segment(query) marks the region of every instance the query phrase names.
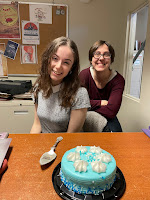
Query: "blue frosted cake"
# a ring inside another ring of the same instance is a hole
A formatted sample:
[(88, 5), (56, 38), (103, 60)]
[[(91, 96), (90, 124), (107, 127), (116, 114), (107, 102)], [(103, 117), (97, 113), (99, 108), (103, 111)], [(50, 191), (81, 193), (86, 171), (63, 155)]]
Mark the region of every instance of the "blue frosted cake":
[(65, 153), (63, 157), (62, 157), (60, 174), (61, 180), (68, 189), (73, 191), (79, 194), (91, 194), (98, 195), (104, 191), (109, 190), (112, 186), (115, 180), (116, 176), (116, 162), (113, 156), (109, 153), (99, 147), (93, 146), (78, 146), (75, 148), (71, 149)]

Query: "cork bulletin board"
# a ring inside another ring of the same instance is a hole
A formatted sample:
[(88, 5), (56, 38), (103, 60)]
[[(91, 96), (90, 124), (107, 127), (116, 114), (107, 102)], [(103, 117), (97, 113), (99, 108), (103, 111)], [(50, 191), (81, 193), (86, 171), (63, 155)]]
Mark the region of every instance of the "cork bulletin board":
[(39, 31), (40, 41), (39, 45), (36, 45), (37, 57), (37, 62), (35, 65), (34, 63), (30, 64), (24, 63), (26, 64), (22, 64), (21, 59), (20, 49), (22, 44), (22, 23), (21, 25), (22, 20), (30, 21), (29, 10), (29, 5), (32, 4), (40, 4), (41, 6), (41, 3), (31, 3), (22, 2), (18, 3), (19, 7), (20, 23), (20, 31), (21, 35), (20, 39), (0, 39), (0, 43), (4, 43), (6, 47), (8, 40), (10, 40), (19, 44), (19, 48), (18, 49), (14, 60), (7, 58), (8, 73), (8, 77), (10, 75), (18, 76), (22, 75), (29, 76), (33, 76), (38, 74), (41, 62), (41, 56), (43, 52), (46, 48), (49, 43), (49, 42), (58, 37), (63, 36), (68, 36), (68, 7), (67, 5), (49, 4), (45, 4), (44, 2), (44, 5), (48, 5), (52, 6), (52, 23), (50, 24), (43, 23), (39, 23)]

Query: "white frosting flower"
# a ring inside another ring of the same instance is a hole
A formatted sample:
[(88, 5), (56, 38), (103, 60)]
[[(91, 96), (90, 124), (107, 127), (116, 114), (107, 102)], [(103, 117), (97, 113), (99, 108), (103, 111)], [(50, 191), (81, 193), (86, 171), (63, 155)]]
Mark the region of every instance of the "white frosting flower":
[(90, 148), (90, 152), (98, 154), (102, 152), (102, 149), (100, 147), (92, 146)]
[(80, 145), (82, 146), (77, 146), (76, 149), (77, 153), (78, 152), (84, 153), (88, 151), (87, 150), (86, 146), (84, 146)]
[(80, 160), (80, 154), (77, 152), (70, 152), (67, 156), (67, 160), (69, 161), (73, 161), (74, 162), (76, 160)]
[(105, 172), (106, 170), (106, 165), (100, 161), (94, 161), (91, 163), (92, 169), (92, 170), (98, 173)]
[(82, 172), (82, 171), (85, 172), (87, 171), (87, 167), (88, 163), (86, 161), (82, 160), (76, 160), (74, 163), (75, 171)]
[(104, 154), (105, 153), (99, 153), (101, 154), (97, 154), (95, 157), (95, 159), (101, 161)]
[(112, 158), (111, 160), (111, 155), (110, 155), (106, 153), (104, 153), (102, 157), (102, 160), (100, 161), (107, 163), (111, 162)]

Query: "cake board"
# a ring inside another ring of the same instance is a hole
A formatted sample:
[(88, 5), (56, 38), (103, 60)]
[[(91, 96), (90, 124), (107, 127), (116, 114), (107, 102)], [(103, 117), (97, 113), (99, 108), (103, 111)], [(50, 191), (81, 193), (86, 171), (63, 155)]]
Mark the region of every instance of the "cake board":
[(121, 198), (124, 193), (126, 188), (126, 184), (125, 179), (121, 171), (117, 166), (116, 175), (116, 179), (113, 185), (109, 190), (105, 191), (98, 195), (87, 194), (89, 195), (78, 194), (68, 189), (63, 183), (60, 178), (59, 171), (60, 173), (61, 163), (59, 163), (55, 168), (52, 175), (52, 180), (54, 188), (56, 192), (62, 199), (67, 200), (117, 200)]

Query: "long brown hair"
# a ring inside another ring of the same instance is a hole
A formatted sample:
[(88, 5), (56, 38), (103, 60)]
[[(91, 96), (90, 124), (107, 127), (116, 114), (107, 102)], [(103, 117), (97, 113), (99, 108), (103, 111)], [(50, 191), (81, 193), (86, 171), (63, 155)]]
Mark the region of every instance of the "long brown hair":
[(63, 83), (61, 86), (59, 96), (62, 101), (61, 104), (61, 106), (66, 107), (64, 108), (70, 107), (74, 100), (75, 95), (77, 91), (80, 86), (79, 78), (78, 75), (80, 70), (79, 57), (78, 49), (75, 43), (70, 39), (66, 37), (61, 37), (54, 39), (48, 46), (48, 47), (44, 52), (42, 56), (42, 59), (40, 71), (40, 75), (34, 85), (35, 91), (35, 98), (37, 98), (38, 91), (42, 90), (43, 96), (43, 97), (48, 98), (52, 93), (52, 85), (50, 76), (48, 72), (49, 59), (50, 61), (52, 57), (57, 51), (60, 46), (66, 46), (70, 47), (73, 53), (74, 58), (74, 62), (71, 69), (70, 73), (63, 79)]

